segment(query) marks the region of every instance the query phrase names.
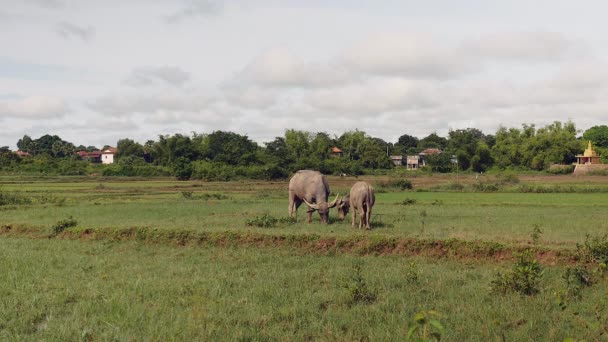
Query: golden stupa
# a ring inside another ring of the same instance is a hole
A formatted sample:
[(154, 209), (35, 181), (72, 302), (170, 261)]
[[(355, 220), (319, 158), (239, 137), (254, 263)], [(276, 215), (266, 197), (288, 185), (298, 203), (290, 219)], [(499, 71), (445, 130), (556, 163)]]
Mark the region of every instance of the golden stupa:
[(596, 151), (593, 150), (592, 146), (591, 141), (588, 141), (588, 146), (585, 150), (583, 154), (584, 155), (578, 155), (576, 156), (577, 160), (577, 164), (601, 164), (600, 156), (598, 155)]

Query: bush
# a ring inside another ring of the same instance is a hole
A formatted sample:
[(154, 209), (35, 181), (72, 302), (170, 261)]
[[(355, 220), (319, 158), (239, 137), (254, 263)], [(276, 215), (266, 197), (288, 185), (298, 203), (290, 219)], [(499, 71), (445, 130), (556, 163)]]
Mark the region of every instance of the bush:
[(532, 251), (528, 250), (517, 256), (517, 261), (510, 272), (505, 274), (498, 273), (495, 278), (491, 283), (491, 289), (493, 293), (505, 294), (509, 292), (516, 292), (522, 295), (534, 295), (540, 292), (539, 283), (543, 273), (542, 267), (534, 257)]
[(51, 227), (53, 236), (57, 235), (67, 229), (73, 227), (77, 225), (77, 221), (70, 216), (69, 218), (59, 221), (54, 225)]
[(577, 245), (578, 254), (581, 259), (586, 262), (591, 262), (606, 265), (608, 262), (608, 234), (591, 236), (587, 233), (585, 241), (583, 245)]
[(582, 288), (585, 286), (592, 286), (592, 281), (590, 272), (583, 266), (578, 265), (573, 267), (568, 267), (562, 277), (566, 284), (566, 293), (567, 297), (572, 298), (576, 298), (580, 299), (581, 297)]
[(380, 186), (386, 188), (398, 189), (402, 191), (407, 190), (409, 190), (413, 188), (411, 181), (410, 181), (406, 179), (393, 179), (386, 182), (384, 182), (380, 183)]
[(360, 263), (356, 263), (353, 267), (353, 272), (345, 286), (347, 288), (349, 296), (348, 299), (348, 305), (361, 304), (370, 304), (376, 301), (377, 297), (376, 291), (369, 288), (362, 274), (361, 267)]
[(32, 203), (32, 199), (21, 194), (22, 193), (14, 192), (3, 192), (0, 188), (0, 206), (7, 205), (19, 205), (30, 204)]
[(496, 175), (496, 182), (502, 185), (511, 184), (518, 184), (520, 181), (516, 173), (510, 172), (503, 172)]
[(415, 205), (417, 203), (417, 199), (407, 198), (400, 202), (401, 205)]
[(257, 216), (254, 218), (246, 221), (246, 225), (249, 226), (254, 226), (258, 227), (267, 228), (275, 227), (279, 221), (278, 219), (268, 214), (264, 214), (261, 216)]
[(546, 171), (547, 173), (554, 174), (571, 174), (574, 172), (575, 166), (573, 165), (566, 165), (552, 164), (554, 165), (550, 165)]

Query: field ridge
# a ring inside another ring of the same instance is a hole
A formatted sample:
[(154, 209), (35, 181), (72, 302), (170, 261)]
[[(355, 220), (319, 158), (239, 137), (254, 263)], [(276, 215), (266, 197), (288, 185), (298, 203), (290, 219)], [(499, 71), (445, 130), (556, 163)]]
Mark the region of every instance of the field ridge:
[(579, 257), (576, 249), (529, 245), (530, 244), (507, 244), (493, 241), (475, 240), (462, 240), (454, 238), (438, 239), (407, 237), (394, 237), (360, 234), (347, 237), (321, 235), (313, 233), (292, 234), (276, 233), (265, 233), (242, 231), (223, 231), (217, 232), (162, 229), (146, 227), (114, 228), (93, 228), (77, 227), (55, 234), (44, 228), (21, 225), (2, 225), (0, 229), (0, 237), (26, 237), (34, 239), (48, 239), (52, 238), (78, 240), (135, 241), (151, 244), (163, 244), (179, 246), (223, 247), (232, 248), (245, 247), (268, 248), (284, 247), (305, 254), (330, 255), (345, 254), (387, 256), (420, 256), (461, 260), (512, 261), (518, 253), (528, 250), (532, 250), (540, 262), (547, 265), (568, 264), (578, 261)]

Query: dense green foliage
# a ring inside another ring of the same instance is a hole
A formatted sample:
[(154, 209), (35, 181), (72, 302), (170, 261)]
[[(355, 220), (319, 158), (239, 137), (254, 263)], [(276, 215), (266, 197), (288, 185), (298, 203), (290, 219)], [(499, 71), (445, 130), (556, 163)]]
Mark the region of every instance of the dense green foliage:
[[(421, 139), (405, 134), (399, 137), (397, 142), (393, 144), (359, 130), (349, 131), (333, 137), (323, 132), (309, 132), (292, 129), (285, 130), (285, 135), (260, 145), (245, 136), (233, 132), (217, 131), (210, 133), (186, 135), (180, 134), (159, 136), (157, 141), (147, 141), (144, 145), (127, 138), (117, 141), (117, 165), (107, 166), (92, 166), (81, 160), (74, 152), (95, 150), (94, 146), (75, 146), (57, 136), (45, 135), (35, 140), (26, 135), (16, 144), (23, 151), (30, 153), (30, 157), (19, 157), (5, 147), (0, 149), (0, 170), (12, 172), (22, 172), (67, 175), (81, 175), (98, 173), (109, 176), (158, 176), (173, 175), (179, 179), (228, 180), (243, 178), (258, 179), (274, 179), (285, 178), (298, 169), (315, 169), (327, 174), (341, 174), (356, 175), (394, 168), (389, 155), (415, 155), (428, 149), (440, 149), (443, 153), (437, 154), (428, 153), (423, 157), (428, 170), (432, 172), (453, 172), (458, 169), (476, 172), (483, 172), (493, 168), (498, 169), (555, 170), (566, 172), (566, 168), (557, 169), (552, 166), (558, 164), (567, 165), (575, 161), (575, 155), (583, 151), (587, 139), (593, 142), (604, 157), (608, 158), (608, 128), (604, 126), (595, 126), (583, 133), (583, 140), (577, 137), (578, 132), (573, 122), (556, 122), (538, 129), (533, 125), (524, 125), (520, 128), (500, 128), (495, 135), (488, 135), (475, 128), (451, 130), (446, 138), (433, 133)], [(343, 153), (332, 153), (333, 146), (341, 149)]]

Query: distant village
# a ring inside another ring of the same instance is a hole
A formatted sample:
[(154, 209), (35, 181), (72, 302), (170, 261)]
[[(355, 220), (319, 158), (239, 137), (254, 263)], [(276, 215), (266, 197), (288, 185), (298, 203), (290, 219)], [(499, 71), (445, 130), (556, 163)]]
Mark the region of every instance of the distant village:
[[(115, 160), (115, 156), (117, 152), (117, 148), (111, 147), (102, 150), (98, 150), (89, 152), (82, 150), (75, 152), (81, 159), (90, 161), (90, 162), (94, 163), (109, 164), (113, 164)], [(14, 153), (21, 157), (31, 157), (30, 153), (18, 150)]]

